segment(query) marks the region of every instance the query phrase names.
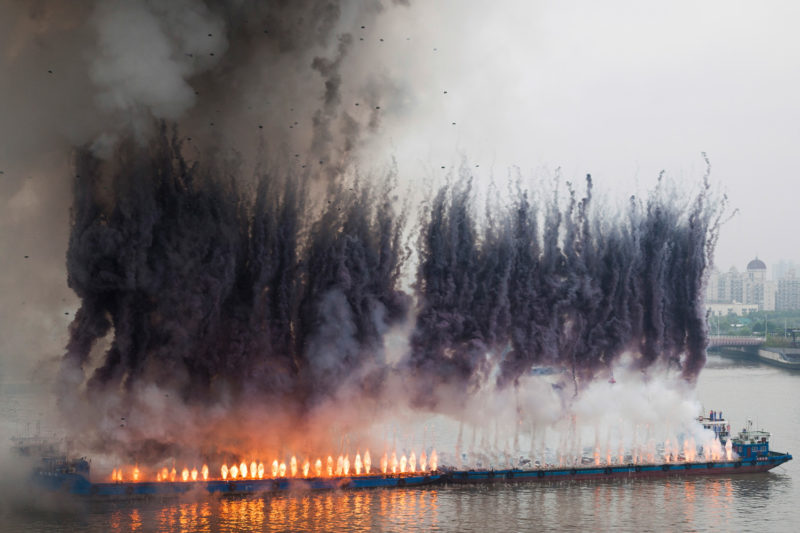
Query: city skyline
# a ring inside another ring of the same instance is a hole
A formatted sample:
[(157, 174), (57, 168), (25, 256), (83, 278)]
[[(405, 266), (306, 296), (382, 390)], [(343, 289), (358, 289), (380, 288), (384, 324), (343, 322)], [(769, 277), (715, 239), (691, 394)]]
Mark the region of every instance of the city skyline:
[(747, 264), (754, 259), (762, 260), (767, 266), (767, 279), (777, 279), (787, 273), (789, 269), (794, 268), (800, 276), (800, 261), (784, 257), (771, 261), (757, 254), (754, 254), (748, 257), (742, 256), (744, 258), (732, 264), (722, 265), (715, 257), (713, 268), (719, 272), (728, 272), (731, 268), (735, 268), (739, 272), (745, 272)]

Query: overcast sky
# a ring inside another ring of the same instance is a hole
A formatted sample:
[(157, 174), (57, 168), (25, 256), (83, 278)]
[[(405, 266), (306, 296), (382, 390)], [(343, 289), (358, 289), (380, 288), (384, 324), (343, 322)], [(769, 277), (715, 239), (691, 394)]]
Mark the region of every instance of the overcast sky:
[(700, 153), (707, 152), (715, 180), (740, 212), (724, 226), (715, 257), (718, 268), (743, 268), (756, 254), (771, 267), (778, 259), (800, 260), (797, 175), (800, 164), (800, 3), (790, 1), (560, 2), (439, 0), (414, 3), (410, 9), (399, 9), (379, 20), (378, 34), (385, 39), (375, 65), (411, 85), (407, 114), (386, 123), (383, 132), (407, 167), (453, 161), (458, 153), (502, 175), (511, 164), (532, 172), (561, 167), (563, 175), (573, 179), (592, 172), (599, 185), (626, 191), (635, 184), (647, 188), (661, 171), (696, 184), (706, 168)]

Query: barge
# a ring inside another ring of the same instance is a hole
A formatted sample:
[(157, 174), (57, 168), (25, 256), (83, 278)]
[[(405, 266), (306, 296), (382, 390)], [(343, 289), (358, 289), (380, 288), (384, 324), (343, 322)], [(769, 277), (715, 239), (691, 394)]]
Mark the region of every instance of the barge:
[(85, 458), (69, 461), (62, 457), (44, 457), (32, 476), (37, 485), (48, 490), (73, 494), (84, 497), (115, 498), (137, 498), (175, 496), (188, 493), (234, 495), (295, 491), (435, 486), (470, 483), (568, 481), (622, 478), (626, 479), (673, 476), (696, 476), (749, 474), (768, 471), (792, 459), (789, 453), (777, 452), (769, 449), (769, 432), (752, 430), (752, 422), (734, 437), (729, 437), (729, 428), (720, 414), (700, 418), (700, 423), (714, 431), (718, 439), (726, 443), (730, 440), (735, 457), (723, 459), (686, 461), (681, 457), (671, 461), (603, 465), (598, 464), (557, 467), (492, 469), (473, 469), (467, 470), (444, 467), (432, 471), (390, 474), (378, 473), (344, 476), (308, 477), (283, 477), (260, 479), (219, 479), (176, 481), (138, 481), (91, 482), (89, 474), (89, 464)]

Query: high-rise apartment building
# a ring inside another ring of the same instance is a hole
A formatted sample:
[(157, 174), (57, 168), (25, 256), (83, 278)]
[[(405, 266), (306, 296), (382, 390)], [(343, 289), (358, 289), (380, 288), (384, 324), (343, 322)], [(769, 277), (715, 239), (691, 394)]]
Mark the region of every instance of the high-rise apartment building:
[(776, 309), (776, 300), (777, 286), (775, 282), (767, 279), (766, 274), (767, 269), (765, 263), (756, 257), (755, 259), (749, 262), (745, 272), (741, 273), (733, 266), (728, 272), (722, 273), (715, 271), (711, 273), (707, 289), (707, 302), (712, 303), (739, 303), (749, 305), (757, 305), (759, 311), (771, 311)]
[(790, 269), (784, 276), (777, 281), (776, 310), (800, 310), (800, 278), (798, 278), (796, 270)]

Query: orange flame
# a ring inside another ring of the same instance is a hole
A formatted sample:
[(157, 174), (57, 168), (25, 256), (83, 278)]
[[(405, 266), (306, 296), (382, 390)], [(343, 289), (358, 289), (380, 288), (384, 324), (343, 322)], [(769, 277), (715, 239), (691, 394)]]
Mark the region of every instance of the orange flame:
[[(174, 462), (171, 468), (154, 469), (155, 478), (148, 478), (147, 470), (141, 470), (137, 464), (114, 468), (110, 475), (112, 482), (122, 482), (127, 474), (128, 481), (139, 482), (153, 480), (160, 482), (188, 482), (207, 481), (211, 479), (230, 480), (264, 479), (270, 477), (269, 466), (255, 460), (249, 463), (242, 461), (230, 466), (226, 463), (221, 465), (217, 475), (210, 475), (209, 465), (204, 463), (200, 469), (194, 465), (185, 465), (179, 471)], [(278, 458), (272, 461), (272, 478), (290, 478), (315, 476), (352, 476), (371, 475), (372, 471), (371, 456), (368, 449), (363, 454), (357, 449), (352, 459), (347, 452), (336, 457), (330, 456), (313, 459), (308, 457), (299, 462), (297, 456), (293, 455), (285, 462), (280, 462)], [(418, 456), (413, 450), (403, 455), (400, 451), (386, 451), (380, 462), (381, 472), (399, 475), (437, 470), (437, 459), (435, 449), (428, 457), (423, 449)], [(718, 443), (713, 447), (704, 445), (704, 456), (720, 459), (727, 455), (727, 450)]]
[(687, 462), (694, 462), (696, 457), (696, 445), (694, 440), (695, 439), (691, 438), (684, 441), (684, 457)]
[(356, 475), (360, 475), (362, 470), (362, 462), (361, 458), (360, 453), (357, 452), (354, 462), (354, 466), (355, 472)]

